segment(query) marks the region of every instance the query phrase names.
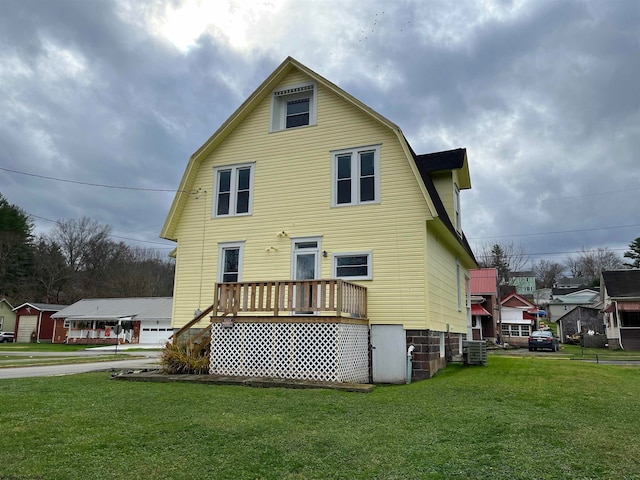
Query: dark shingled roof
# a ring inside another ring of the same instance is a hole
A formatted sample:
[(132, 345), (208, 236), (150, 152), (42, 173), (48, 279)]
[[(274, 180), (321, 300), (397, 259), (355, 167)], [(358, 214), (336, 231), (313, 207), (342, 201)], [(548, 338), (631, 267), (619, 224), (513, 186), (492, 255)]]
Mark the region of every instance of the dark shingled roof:
[[(440, 218), (448, 230), (457, 238), (459, 242), (476, 264), (477, 262), (466, 237), (463, 232), (460, 236), (452, 223), (430, 175), (430, 173), (438, 170), (450, 170), (462, 167), (466, 153), (466, 149), (462, 148), (453, 150), (420, 155), (416, 155), (409, 143), (407, 142), (416, 165), (426, 188)], [(433, 168), (435, 164), (438, 168)]]
[(640, 270), (617, 270), (615, 271), (606, 271), (602, 272), (605, 286), (610, 297), (640, 297)]
[(423, 169), (428, 172), (434, 172), (438, 171), (459, 169), (463, 167), (466, 153), (466, 149), (462, 148), (457, 149), (420, 155), (413, 155), (417, 164), (421, 165)]

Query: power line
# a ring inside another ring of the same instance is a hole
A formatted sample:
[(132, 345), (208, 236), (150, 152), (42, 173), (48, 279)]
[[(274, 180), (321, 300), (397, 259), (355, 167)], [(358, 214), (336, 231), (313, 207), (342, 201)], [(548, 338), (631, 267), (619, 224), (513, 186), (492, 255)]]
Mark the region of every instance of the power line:
[[(169, 250), (174, 248), (176, 248), (172, 246), (165, 243), (154, 241), (141, 240), (128, 237), (121, 236), (110, 234), (109, 233), (108, 237), (114, 238), (142, 243), (152, 244), (157, 245), (162, 245), (164, 248)], [(59, 223), (58, 221), (39, 216), (25, 212), (28, 216), (53, 223)]]
[(600, 230), (607, 229), (628, 228), (635, 227), (639, 227), (640, 224), (634, 224), (630, 225), (625, 225), (615, 226), (601, 227), (586, 229), (578, 229), (561, 231), (557, 231), (534, 233), (529, 233), (509, 235), (494, 236), (476, 237), (469, 237), (469, 240), (487, 239), (506, 238), (516, 237), (533, 236), (556, 234), (571, 233), (583, 232)]
[(178, 192), (181, 190), (173, 189), (162, 189), (150, 188), (136, 187), (112, 185), (78, 181), (53, 177), (41, 175), (19, 171), (6, 168), (0, 166), (0, 170), (17, 174), (43, 179), (67, 183), (96, 187), (127, 190), (140, 191), (165, 192)]
[[(610, 191), (605, 191), (593, 193), (588, 193), (575, 195), (563, 196), (558, 196), (541, 199), (541, 201), (546, 201), (548, 200), (555, 201), (576, 198), (589, 197), (600, 196), (609, 194), (622, 193), (632, 191), (636, 191), (640, 190), (640, 187), (634, 187), (630, 188)], [(499, 204), (479, 205), (485, 208), (499, 207), (503, 207), (507, 205), (504, 202)], [(511, 206), (514, 205), (530, 204), (533, 202), (529, 201), (515, 202), (510, 202), (507, 204)]]

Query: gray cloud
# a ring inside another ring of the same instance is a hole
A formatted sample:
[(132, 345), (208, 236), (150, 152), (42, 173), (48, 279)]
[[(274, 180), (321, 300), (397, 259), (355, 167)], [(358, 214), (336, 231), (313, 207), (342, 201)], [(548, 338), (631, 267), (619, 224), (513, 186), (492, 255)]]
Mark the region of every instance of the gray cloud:
[[(47, 176), (100, 184), (175, 190), (189, 157), (288, 54), (294, 56), (399, 125), (417, 152), (424, 153), (462, 146), (468, 149), (473, 189), (463, 193), (464, 225), (471, 242), (516, 241), (535, 254), (576, 251), (584, 246), (622, 249), (640, 234), (640, 227), (606, 228), (640, 224), (640, 167), (636, 159), (640, 146), (640, 100), (636, 83), (640, 72), (640, 5), (634, 1), (600, 2), (596, 1), (452, 2), (297, 2), (268, 9), (269, 22), (259, 13), (228, 7), (249, 22), (249, 45), (238, 46), (225, 36), (225, 26), (212, 17), (209, 29), (198, 33), (191, 48), (182, 51), (150, 28), (170, 7), (184, 2), (36, 1), (3, 1), (0, 21), (0, 167)], [(169, 193), (82, 186), (0, 171), (0, 193), (30, 213), (51, 220), (88, 216), (114, 227), (114, 233), (148, 242), (161, 242), (157, 237), (173, 196)], [(37, 219), (39, 231), (45, 231), (51, 224)]]

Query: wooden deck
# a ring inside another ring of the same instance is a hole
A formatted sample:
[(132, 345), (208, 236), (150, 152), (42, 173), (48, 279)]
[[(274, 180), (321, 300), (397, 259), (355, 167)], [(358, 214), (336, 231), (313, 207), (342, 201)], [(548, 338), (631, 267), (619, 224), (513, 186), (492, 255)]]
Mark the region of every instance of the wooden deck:
[[(338, 279), (320, 279), (316, 280), (297, 280), (218, 283), (214, 287), (214, 303), (172, 335), (174, 342), (193, 329), (197, 329), (195, 336), (189, 334), (184, 337), (194, 342), (208, 335), (213, 322), (245, 323), (321, 323), (368, 324), (367, 311), (367, 291), (366, 287)], [(200, 325), (209, 320), (204, 328)]]
[(215, 286), (213, 317), (231, 316), (235, 317), (244, 315), (273, 317), (297, 315), (326, 315), (338, 317), (367, 318), (367, 288), (359, 285), (339, 279), (320, 279), (318, 280), (296, 280), (253, 282), (219, 283)]

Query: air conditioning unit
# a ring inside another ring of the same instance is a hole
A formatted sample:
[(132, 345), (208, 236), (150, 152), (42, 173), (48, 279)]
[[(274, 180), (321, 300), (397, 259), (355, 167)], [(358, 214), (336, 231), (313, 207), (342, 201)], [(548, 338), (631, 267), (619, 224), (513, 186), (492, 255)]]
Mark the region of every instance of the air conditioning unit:
[(486, 366), (487, 362), (487, 348), (486, 341), (463, 341), (463, 361), (464, 365), (481, 365)]

